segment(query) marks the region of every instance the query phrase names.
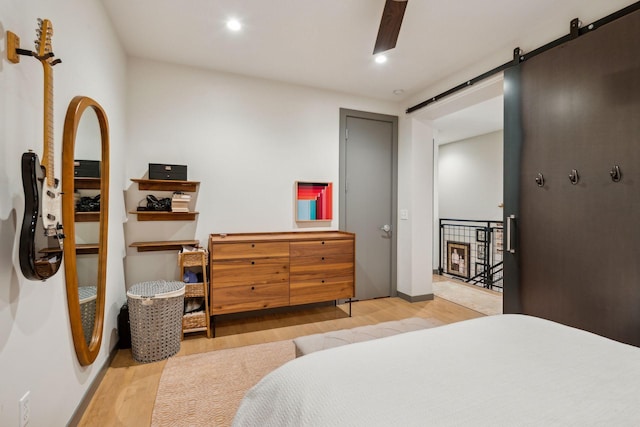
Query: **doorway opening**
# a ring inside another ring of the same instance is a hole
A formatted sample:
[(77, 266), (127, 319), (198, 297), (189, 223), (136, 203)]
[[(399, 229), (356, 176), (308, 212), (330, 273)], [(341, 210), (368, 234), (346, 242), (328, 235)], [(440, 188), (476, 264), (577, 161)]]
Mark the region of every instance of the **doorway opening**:
[[(434, 270), (433, 287), (435, 296), (447, 299), (459, 299), (454, 301), (466, 306), (491, 305), (489, 312), (496, 311), (496, 297), (501, 311), (502, 264), (503, 172), (503, 75), (497, 75), (478, 85), (429, 106), (415, 117), (419, 120), (429, 122), (434, 134), (434, 193), (433, 232), (434, 240), (432, 265)], [(492, 297), (485, 301), (486, 294)]]

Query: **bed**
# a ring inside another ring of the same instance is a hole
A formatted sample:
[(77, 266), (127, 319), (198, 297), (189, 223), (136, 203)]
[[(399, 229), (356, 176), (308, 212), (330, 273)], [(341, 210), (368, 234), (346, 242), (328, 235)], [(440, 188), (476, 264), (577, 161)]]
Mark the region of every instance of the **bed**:
[(640, 349), (550, 321), (523, 315), (499, 315), (480, 318), (317, 352), (295, 359), (269, 374), (245, 395), (234, 420), (234, 426), (533, 426), (640, 426)]

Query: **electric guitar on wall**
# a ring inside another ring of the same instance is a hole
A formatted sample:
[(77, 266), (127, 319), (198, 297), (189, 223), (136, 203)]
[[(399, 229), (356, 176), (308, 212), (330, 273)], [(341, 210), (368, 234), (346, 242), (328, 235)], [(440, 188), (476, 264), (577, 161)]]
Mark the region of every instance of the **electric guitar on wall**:
[(61, 195), (59, 182), (54, 176), (53, 99), (53, 80), (52, 67), (61, 61), (54, 58), (51, 45), (53, 30), (50, 20), (38, 20), (40, 26), (37, 31), (36, 52), (21, 51), (20, 53), (35, 57), (42, 63), (44, 71), (44, 135), (42, 163), (40, 163), (37, 155), (30, 150), (22, 155), (22, 177), (25, 196), (25, 209), (21, 228), (19, 258), (21, 270), (25, 278), (33, 280), (46, 280), (58, 271), (62, 258), (63, 228), (61, 222)]

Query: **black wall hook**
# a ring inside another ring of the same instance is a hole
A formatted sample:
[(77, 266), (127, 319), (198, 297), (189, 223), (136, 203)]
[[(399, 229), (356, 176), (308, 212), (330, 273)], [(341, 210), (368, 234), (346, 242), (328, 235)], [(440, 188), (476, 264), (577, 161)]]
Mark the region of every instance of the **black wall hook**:
[(622, 176), (620, 168), (618, 165), (616, 165), (611, 169), (610, 174), (611, 178), (613, 182), (618, 182), (621, 180)]
[(543, 187), (545, 183), (544, 177), (542, 173), (538, 173), (535, 179), (535, 181), (538, 187)]
[(34, 52), (25, 49), (17, 48), (16, 47), (15, 51), (18, 55), (31, 56), (35, 56)]
[(573, 168), (569, 175), (569, 179), (572, 185), (576, 185), (579, 181), (579, 175), (577, 170)]

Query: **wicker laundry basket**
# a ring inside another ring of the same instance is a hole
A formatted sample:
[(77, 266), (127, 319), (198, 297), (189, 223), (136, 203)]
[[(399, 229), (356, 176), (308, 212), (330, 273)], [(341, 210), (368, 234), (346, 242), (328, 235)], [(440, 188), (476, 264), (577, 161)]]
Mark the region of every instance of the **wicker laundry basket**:
[(180, 344), (182, 336), (182, 320), (185, 288), (183, 282), (177, 281), (156, 281), (152, 282), (143, 282), (132, 286), (127, 293), (130, 321), (132, 351), (134, 360), (145, 363), (157, 361), (167, 358), (177, 353), (180, 349)]
[(85, 340), (88, 346), (90, 344), (93, 333), (95, 320), (96, 306), (96, 298), (97, 294), (95, 286), (82, 286), (78, 288), (79, 294), (79, 299), (81, 314), (81, 318)]

